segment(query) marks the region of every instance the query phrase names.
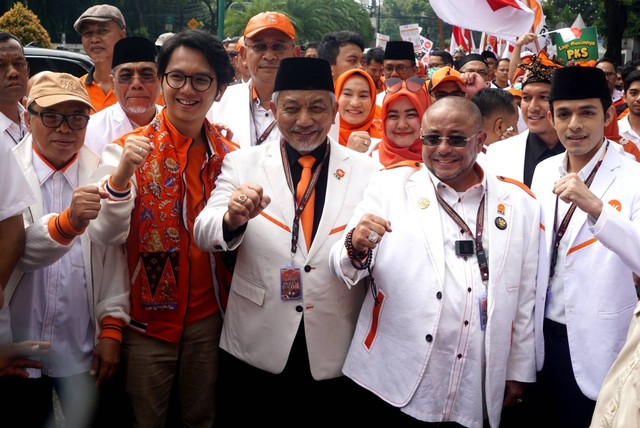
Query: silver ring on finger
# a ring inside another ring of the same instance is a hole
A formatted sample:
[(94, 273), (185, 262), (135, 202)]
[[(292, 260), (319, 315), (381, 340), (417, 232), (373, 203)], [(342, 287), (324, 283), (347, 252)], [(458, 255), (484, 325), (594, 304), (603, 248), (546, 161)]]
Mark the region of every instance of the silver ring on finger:
[(137, 154), (141, 156), (143, 155), (143, 150), (142, 148), (138, 148)]
[(378, 242), (380, 238), (380, 236), (377, 232), (373, 231), (371, 231), (367, 239), (374, 244)]
[(244, 194), (240, 194), (236, 199), (237, 202), (243, 205), (244, 205), (248, 198), (248, 196)]

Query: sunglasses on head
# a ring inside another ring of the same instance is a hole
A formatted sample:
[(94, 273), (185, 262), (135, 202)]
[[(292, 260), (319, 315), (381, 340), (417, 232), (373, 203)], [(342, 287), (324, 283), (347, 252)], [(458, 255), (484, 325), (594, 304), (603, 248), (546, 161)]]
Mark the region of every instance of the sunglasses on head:
[(425, 80), (421, 78), (416, 76), (412, 76), (404, 81), (398, 78), (389, 78), (385, 80), (386, 92), (391, 93), (395, 93), (404, 87), (411, 92), (416, 92), (421, 91), (424, 86)]

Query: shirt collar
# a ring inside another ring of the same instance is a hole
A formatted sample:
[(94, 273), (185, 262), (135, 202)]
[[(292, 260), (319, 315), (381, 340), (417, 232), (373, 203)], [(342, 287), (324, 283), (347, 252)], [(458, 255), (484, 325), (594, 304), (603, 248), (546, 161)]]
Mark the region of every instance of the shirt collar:
[[(592, 157), (589, 161), (578, 173), (578, 175), (583, 182), (584, 182), (591, 172), (595, 166), (598, 161), (603, 157), (603, 153), (607, 146), (607, 140), (604, 138), (604, 142), (596, 153)], [(565, 152), (561, 165), (560, 164), (559, 168), (561, 176), (564, 176), (568, 174), (568, 156)]]

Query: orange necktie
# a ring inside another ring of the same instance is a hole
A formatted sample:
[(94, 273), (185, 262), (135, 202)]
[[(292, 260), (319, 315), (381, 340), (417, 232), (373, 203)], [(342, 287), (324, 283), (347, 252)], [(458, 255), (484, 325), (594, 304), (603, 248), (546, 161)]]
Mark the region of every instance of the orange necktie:
[[(314, 156), (306, 155), (299, 158), (298, 162), (303, 168), (296, 190), (296, 201), (299, 204), (311, 180), (312, 174), (312, 167), (316, 160)], [(311, 193), (311, 194), (307, 203), (301, 215), (301, 223), (308, 251), (311, 244), (313, 230), (314, 216), (315, 188)]]

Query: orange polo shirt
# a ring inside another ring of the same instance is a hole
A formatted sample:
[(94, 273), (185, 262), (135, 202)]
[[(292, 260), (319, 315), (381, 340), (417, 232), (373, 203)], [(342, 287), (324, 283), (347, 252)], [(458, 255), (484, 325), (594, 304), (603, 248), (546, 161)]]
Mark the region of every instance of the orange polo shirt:
[(116, 103), (117, 99), (115, 93), (111, 89), (105, 94), (101, 87), (96, 83), (94, 82), (93, 77), (94, 67), (88, 73), (79, 79), (84, 83), (92, 105), (96, 112)]

